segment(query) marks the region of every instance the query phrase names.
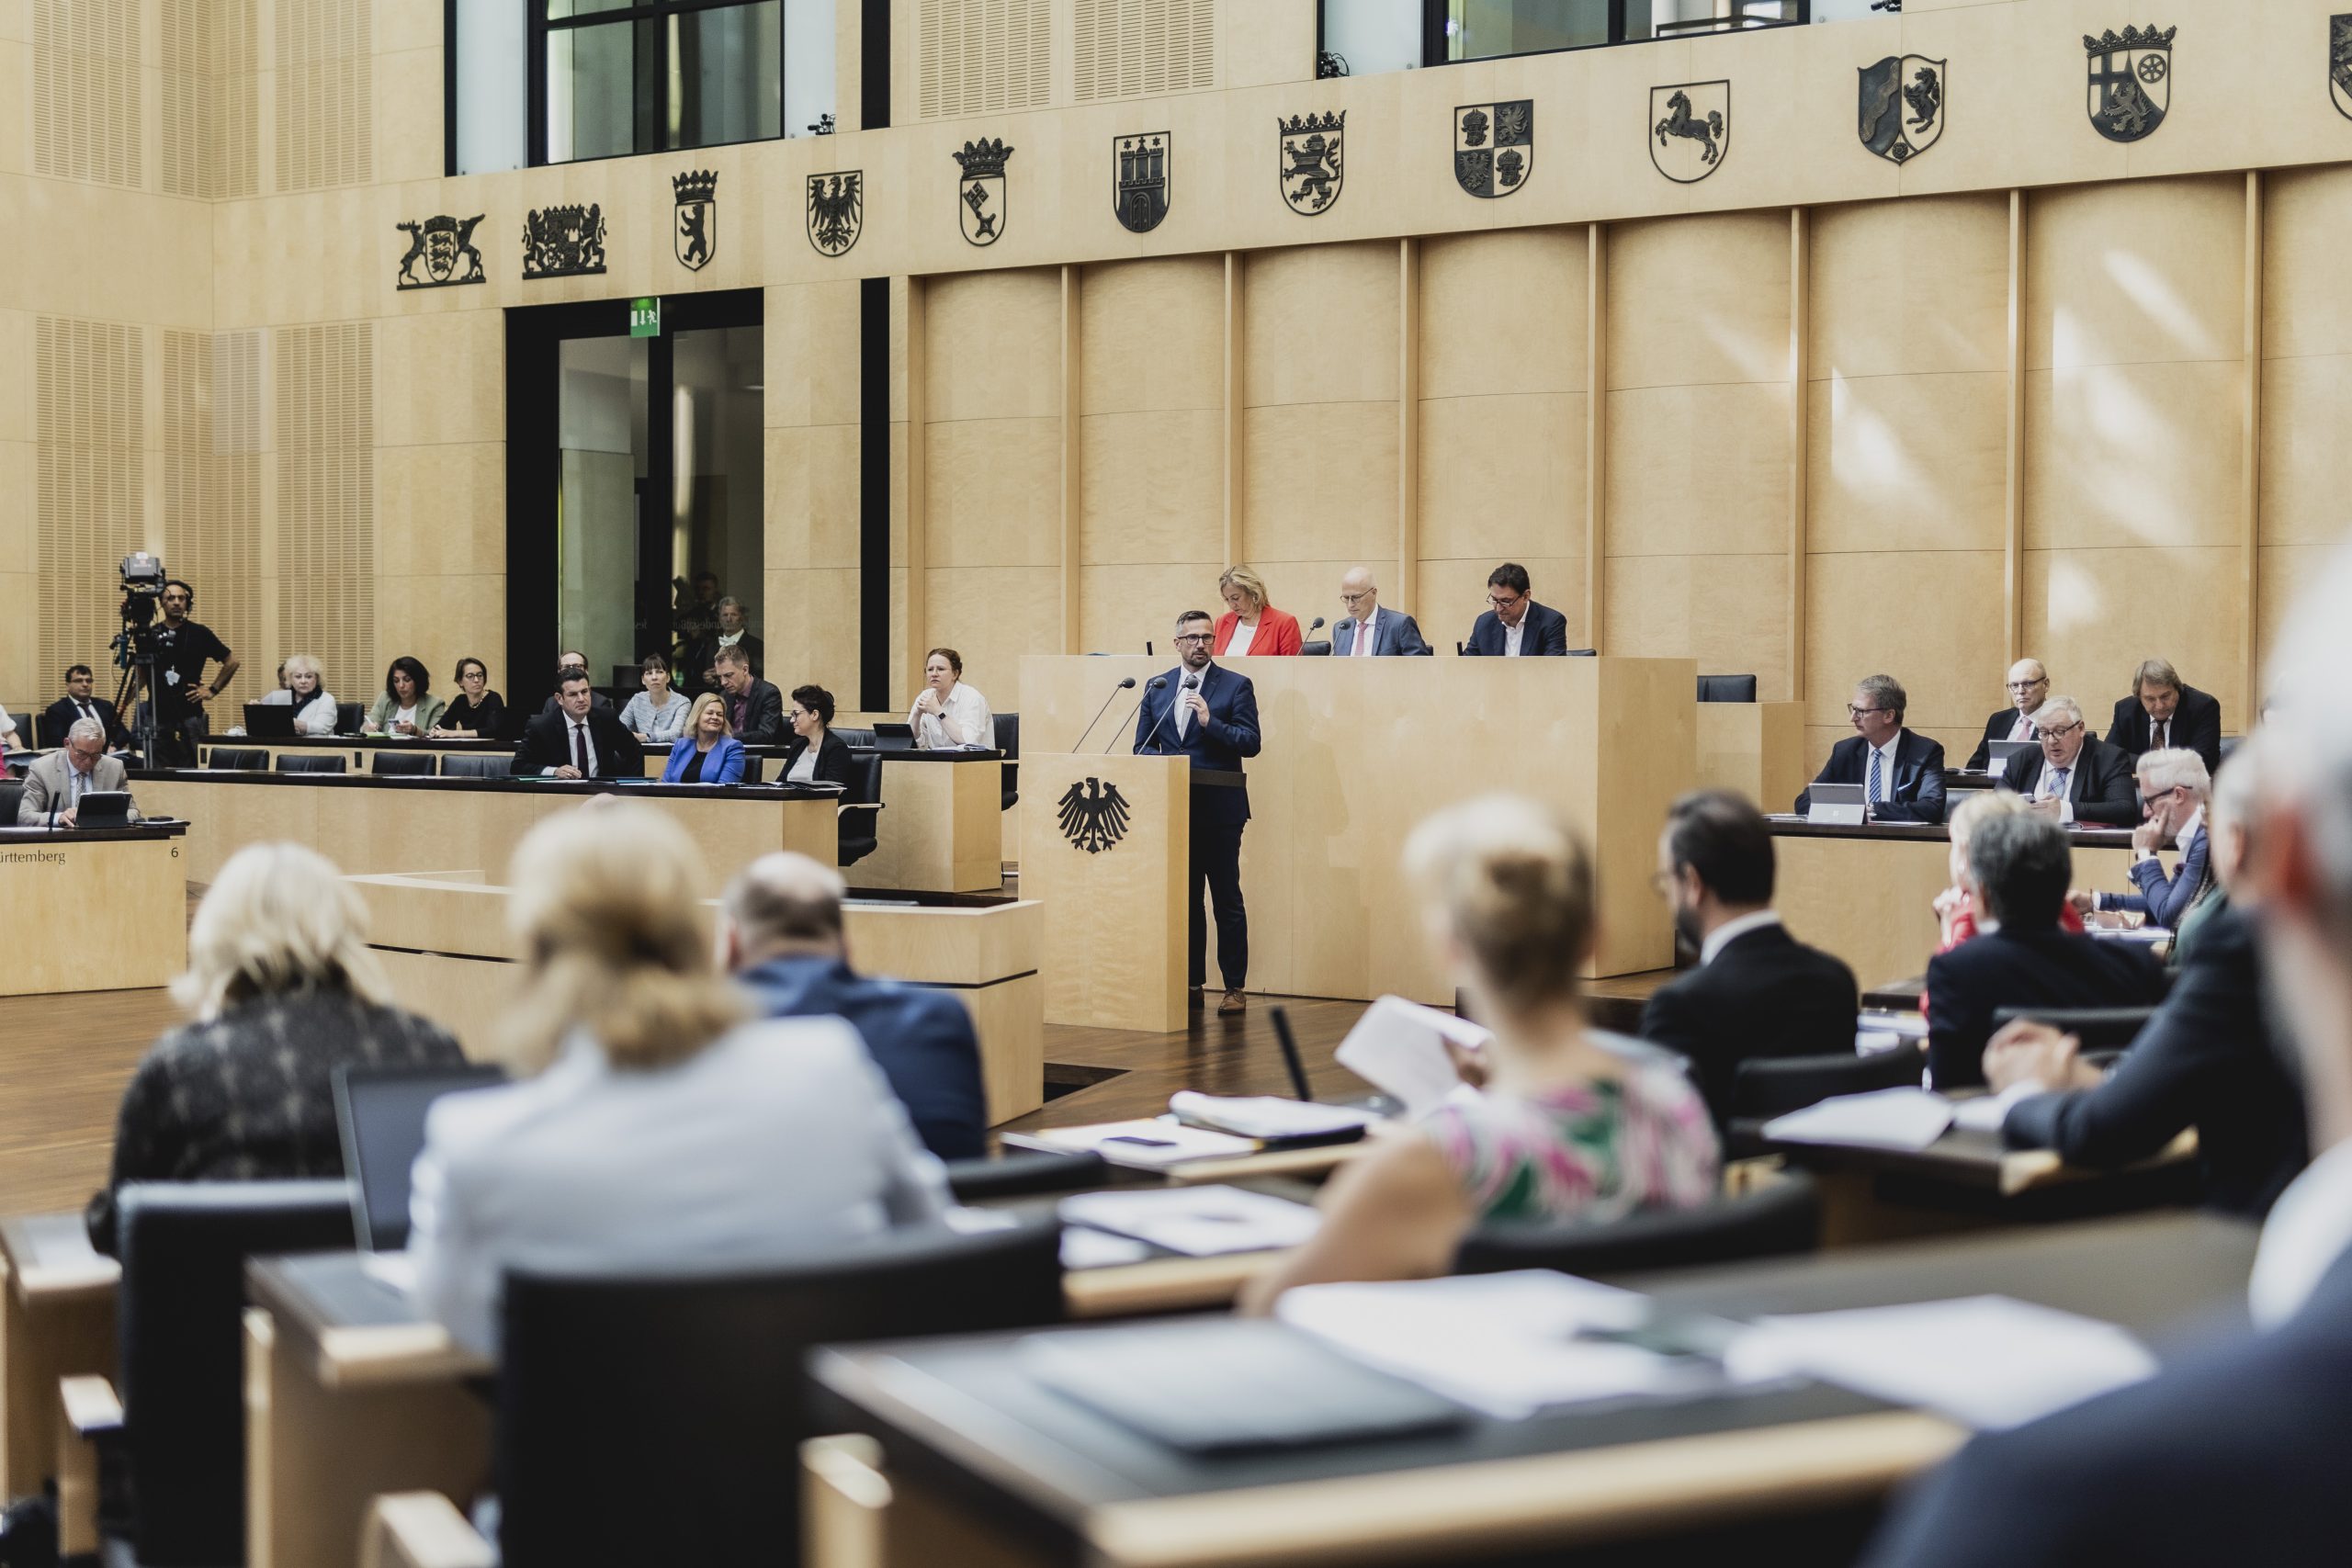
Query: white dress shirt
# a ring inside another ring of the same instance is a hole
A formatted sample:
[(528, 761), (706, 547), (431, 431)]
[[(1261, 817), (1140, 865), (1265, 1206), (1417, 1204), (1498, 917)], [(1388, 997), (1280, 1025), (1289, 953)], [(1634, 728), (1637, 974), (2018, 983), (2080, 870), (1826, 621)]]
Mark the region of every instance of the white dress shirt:
[[(564, 762), (543, 769), (541, 776), (552, 776), (561, 765), (576, 765), (576, 758), (584, 750), (586, 765), (582, 772), (582, 777), (596, 777), (598, 758), (592, 729), (584, 718), (576, 719), (565, 712)], [(578, 737), (577, 747), (574, 739), (575, 731)]]
[(503, 1276), (514, 1265), (554, 1270), (642, 1272), (771, 1268), (944, 1215), (944, 1179), (854, 1029), (839, 1018), (804, 1018), (747, 1023), (679, 1064), (649, 1069), (616, 1070), (585, 1031), (575, 1033), (555, 1063), (534, 1078), (435, 1100), (413, 1178), (411, 1253), (419, 1303), (469, 1346), (495, 1351)]
[(1373, 654), (1378, 612), (1376, 608), (1369, 615), (1359, 619), (1352, 636), (1351, 656), (1369, 656)]
[(1191, 709), (1183, 701), (1187, 694), (1183, 683), (1187, 676), (1192, 676), (1199, 682), (1204, 684), (1206, 675), (1214, 666), (1213, 660), (1195, 674), (1180, 664), (1168, 677), (1173, 696), (1173, 705), (1168, 716), (1168, 721), (1180, 743), (1187, 731), (1192, 718)]
[(2082, 753), (2079, 750), (2074, 762), (2067, 767), (2063, 795), (2052, 787), (2054, 775), (2058, 771), (2045, 754), (2042, 768), (2036, 785), (2034, 800), (2045, 800), (2054, 798), (2058, 799), (2060, 822), (2071, 824), (2075, 820), (2071, 796), (2075, 782), (2076, 772), (2085, 764)]
[[(915, 730), (919, 750), (954, 750), (963, 746), (993, 747), (993, 726), (989, 708), (985, 697), (968, 683), (959, 681), (944, 700), (944, 716), (923, 714), (919, 707), (910, 708), (909, 723)], [(960, 741), (949, 733), (945, 720), (952, 720), (956, 730), (965, 738)]]
[(1527, 616), (1523, 612), (1520, 621), (1516, 626), (1508, 625), (1504, 626), (1505, 648), (1503, 651), (1506, 656), (1520, 656), (1522, 637), (1527, 626)]
[(1751, 931), (1781, 924), (1776, 910), (1767, 908), (1728, 920), (1708, 934), (1701, 946), (1700, 962), (1702, 966), (1712, 963), (1724, 946)]
[(786, 776), (786, 783), (813, 783), (820, 747), (814, 743), (806, 747), (789, 768)]
[[(1867, 801), (1873, 805), (1891, 803), (1896, 798), (1895, 775), (1896, 753), (1904, 730), (1899, 727), (1883, 745), (1876, 748), (1867, 748), (1862, 761), (1862, 774), (1860, 782), (1865, 789)], [(1880, 758), (1879, 795), (1873, 800), (1868, 794), (1870, 781), (1871, 757), (1873, 752)]]
[(2352, 1141), (2346, 1141), (2321, 1155), (2282, 1191), (2263, 1227), (2248, 1288), (2250, 1313), (2259, 1328), (2275, 1328), (2299, 1312), (2322, 1279), (2352, 1244)]

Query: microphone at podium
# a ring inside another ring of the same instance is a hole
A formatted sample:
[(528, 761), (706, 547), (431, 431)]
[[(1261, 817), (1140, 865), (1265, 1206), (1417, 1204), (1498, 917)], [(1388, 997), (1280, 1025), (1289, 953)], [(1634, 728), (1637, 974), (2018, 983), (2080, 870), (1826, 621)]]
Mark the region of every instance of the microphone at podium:
[(1081, 750), (1096, 725), (1121, 691), (1133, 688), (1136, 683), (1136, 677), (1128, 676), (1120, 681), (1102, 705), (1071, 750), (1075, 751)]

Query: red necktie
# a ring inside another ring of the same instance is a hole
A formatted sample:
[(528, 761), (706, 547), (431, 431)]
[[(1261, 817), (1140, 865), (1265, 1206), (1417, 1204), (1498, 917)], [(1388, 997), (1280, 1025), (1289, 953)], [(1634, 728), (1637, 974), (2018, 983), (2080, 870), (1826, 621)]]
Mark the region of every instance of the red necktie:
[(583, 728), (575, 720), (573, 724), (573, 764), (583, 776), (588, 775), (590, 770)]

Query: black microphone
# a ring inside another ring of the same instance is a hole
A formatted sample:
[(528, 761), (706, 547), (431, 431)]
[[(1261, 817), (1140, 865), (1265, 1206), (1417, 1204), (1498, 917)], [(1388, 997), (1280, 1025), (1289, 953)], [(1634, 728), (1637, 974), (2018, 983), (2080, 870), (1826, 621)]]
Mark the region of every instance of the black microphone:
[[(1136, 748), (1136, 754), (1141, 754), (1152, 745), (1160, 725), (1166, 722), (1170, 713), (1173, 711), (1175, 705), (1171, 703), (1168, 710), (1163, 711), (1146, 736), (1145, 740)], [(1148, 692), (1165, 689), (1166, 677), (1156, 677), (1149, 682), (1144, 702), (1148, 700)], [(1188, 674), (1185, 679), (1186, 689), (1191, 689), (1197, 686), (1199, 678), (1195, 675)]]
[(1134, 687), (1136, 683), (1136, 678), (1130, 676), (1122, 680), (1107, 696), (1088, 726), (1071, 750), (1076, 751), (1081, 749), (1096, 725), (1121, 691)]
[(1307, 629), (1307, 635), (1311, 636), (1313, 632), (1321, 628), (1326, 625), (1326, 619), (1318, 615), (1314, 620)]

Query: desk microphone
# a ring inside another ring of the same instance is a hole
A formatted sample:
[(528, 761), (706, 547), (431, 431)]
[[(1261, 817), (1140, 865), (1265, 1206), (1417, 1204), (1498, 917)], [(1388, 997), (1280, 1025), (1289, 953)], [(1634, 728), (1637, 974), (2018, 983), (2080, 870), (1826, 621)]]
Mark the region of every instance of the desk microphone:
[(1081, 749), (1096, 725), (1121, 691), (1133, 688), (1136, 683), (1136, 677), (1129, 676), (1120, 681), (1099, 708), (1097, 713), (1071, 749), (1074, 752)]
[(1307, 635), (1311, 637), (1315, 631), (1322, 628), (1326, 624), (1326, 619), (1318, 615), (1307, 628)]
[[(1161, 724), (1165, 723), (1169, 716), (1176, 706), (1172, 701), (1168, 709), (1163, 711), (1146, 736), (1145, 741), (1136, 749), (1138, 753), (1152, 745)], [(1200, 681), (1196, 674), (1187, 673), (1182, 683), (1186, 690), (1196, 689)], [(1166, 677), (1155, 677), (1149, 684), (1148, 690), (1157, 691), (1166, 686)]]

